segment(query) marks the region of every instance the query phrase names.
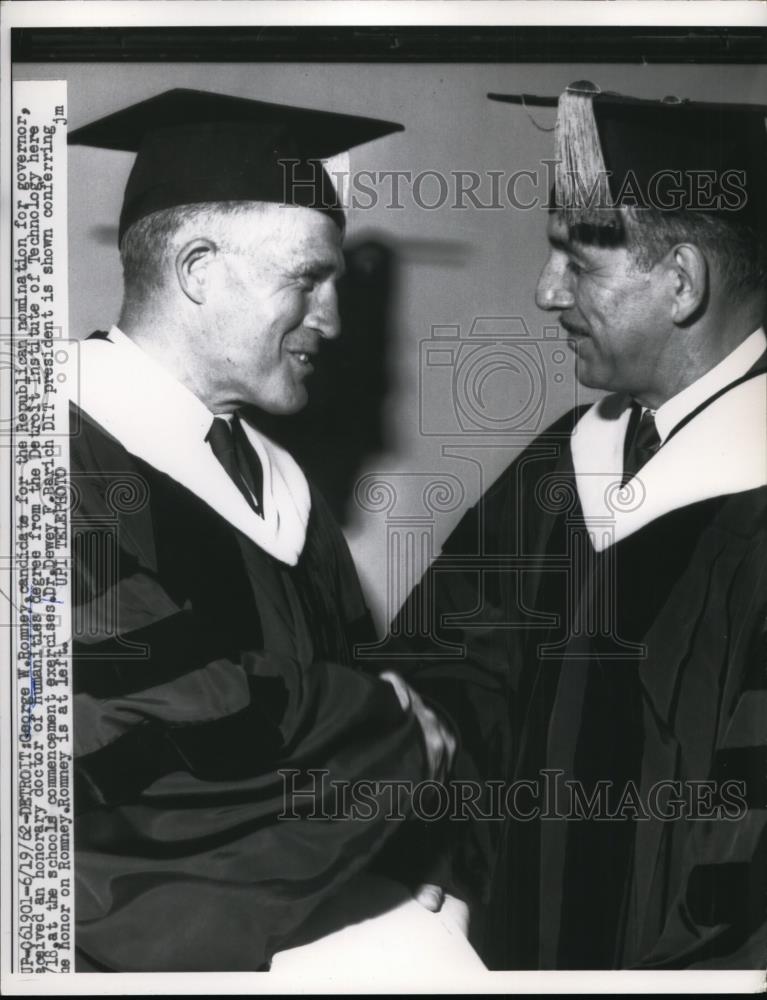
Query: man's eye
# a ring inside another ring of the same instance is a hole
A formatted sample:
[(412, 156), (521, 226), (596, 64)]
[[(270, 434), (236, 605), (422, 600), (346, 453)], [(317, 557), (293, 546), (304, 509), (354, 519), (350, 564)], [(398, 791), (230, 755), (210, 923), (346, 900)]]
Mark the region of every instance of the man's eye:
[(581, 265), (572, 259), (568, 259), (567, 266), (568, 271), (573, 274), (577, 275), (581, 273), (583, 269)]

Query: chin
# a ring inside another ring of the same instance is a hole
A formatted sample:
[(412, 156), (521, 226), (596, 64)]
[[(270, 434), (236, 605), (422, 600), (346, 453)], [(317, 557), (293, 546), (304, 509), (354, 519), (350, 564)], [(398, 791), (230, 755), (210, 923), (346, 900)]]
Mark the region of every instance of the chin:
[(594, 384), (593, 375), (588, 366), (583, 364), (576, 356), (575, 371), (575, 377), (580, 384), (590, 388), (599, 388)]
[(256, 401), (252, 404), (269, 414), (275, 416), (289, 416), (297, 413), (304, 409), (308, 402), (308, 396), (305, 392), (287, 398), (267, 401), (263, 400)]
[(578, 382), (585, 387), (591, 389), (607, 391), (613, 391), (614, 386), (609, 384), (610, 380), (604, 377), (600, 377), (599, 373), (595, 372), (586, 365), (581, 365), (576, 362), (575, 371), (575, 375)]
[(628, 387), (614, 377), (604, 376), (600, 376), (592, 372), (580, 372), (576, 370), (576, 378), (579, 384), (588, 389), (602, 392), (610, 394), (625, 394), (634, 395)]

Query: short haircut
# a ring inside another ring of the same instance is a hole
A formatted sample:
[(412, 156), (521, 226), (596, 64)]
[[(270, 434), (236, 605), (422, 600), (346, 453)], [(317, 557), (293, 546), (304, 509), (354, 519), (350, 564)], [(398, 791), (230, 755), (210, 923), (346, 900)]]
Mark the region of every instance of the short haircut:
[(231, 242), (232, 220), (272, 207), (258, 202), (213, 202), (181, 206), (157, 211), (136, 221), (126, 231), (120, 244), (125, 300), (144, 301), (163, 288), (175, 254), (180, 249), (184, 239), (191, 235), (191, 229), (204, 227), (208, 236), (221, 244)]
[(767, 241), (765, 233), (734, 219), (701, 211), (664, 212), (656, 209), (635, 209), (628, 212), (628, 247), (640, 267), (648, 270), (676, 244), (688, 241), (698, 246), (706, 256), (717, 264), (724, 285), (732, 295), (748, 294), (767, 290)]
[(684, 242), (695, 244), (716, 264), (725, 287), (731, 296), (760, 293), (767, 296), (767, 234), (737, 219), (696, 210), (665, 211), (656, 208), (632, 207), (623, 210), (604, 209), (581, 216), (566, 211), (571, 238), (582, 243), (604, 246), (626, 246), (640, 269), (649, 270), (676, 244)]

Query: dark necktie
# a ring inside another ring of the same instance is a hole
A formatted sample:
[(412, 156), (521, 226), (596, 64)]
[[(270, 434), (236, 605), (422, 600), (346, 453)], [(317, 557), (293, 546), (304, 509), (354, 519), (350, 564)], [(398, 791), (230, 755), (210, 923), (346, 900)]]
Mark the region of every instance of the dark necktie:
[(255, 513), (263, 518), (263, 472), (259, 458), (250, 444), (238, 418), (235, 413), (231, 423), (219, 416), (214, 419), (206, 438), (214, 454)]
[(648, 410), (643, 411), (639, 403), (632, 403), (632, 412), (627, 430), (624, 447), (624, 462), (622, 484), (626, 483), (635, 476), (638, 472), (660, 448), (661, 442), (656, 428), (654, 415)]

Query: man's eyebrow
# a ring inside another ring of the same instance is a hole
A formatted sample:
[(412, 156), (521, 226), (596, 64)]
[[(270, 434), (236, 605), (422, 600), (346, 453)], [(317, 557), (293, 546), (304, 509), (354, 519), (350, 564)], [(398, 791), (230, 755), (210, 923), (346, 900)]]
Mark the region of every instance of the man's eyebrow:
[(569, 255), (583, 259), (587, 259), (592, 245), (586, 242), (578, 240), (571, 235), (560, 235), (552, 234), (548, 236), (549, 244), (555, 249)]
[(321, 278), (326, 278), (332, 276), (341, 277), (346, 269), (343, 255), (339, 255), (338, 259), (327, 257), (307, 258), (297, 263), (296, 267), (296, 271), (307, 274), (309, 273)]
[(578, 243), (569, 233), (565, 235), (555, 234), (549, 234), (548, 239), (549, 243), (554, 249), (571, 254), (579, 254), (584, 245)]

